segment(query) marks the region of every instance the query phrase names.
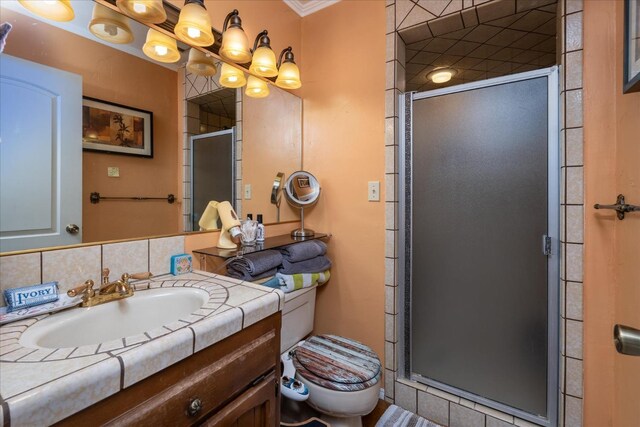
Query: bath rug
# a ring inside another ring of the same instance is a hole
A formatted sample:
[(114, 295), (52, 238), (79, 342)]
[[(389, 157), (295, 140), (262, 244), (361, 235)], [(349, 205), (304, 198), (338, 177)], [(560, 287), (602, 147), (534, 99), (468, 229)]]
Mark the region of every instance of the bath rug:
[(442, 427), (439, 425), (434, 423), (411, 412), (403, 409), (395, 405), (391, 405), (384, 413), (376, 424), (376, 427)]
[(330, 424), (327, 423), (317, 418), (313, 417), (305, 421), (298, 423), (286, 423), (282, 422), (280, 423), (281, 427), (330, 427)]

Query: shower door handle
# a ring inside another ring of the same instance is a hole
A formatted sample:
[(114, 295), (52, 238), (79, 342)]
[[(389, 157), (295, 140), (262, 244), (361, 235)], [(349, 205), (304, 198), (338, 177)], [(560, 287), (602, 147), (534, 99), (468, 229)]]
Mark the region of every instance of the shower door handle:
[(551, 237), (546, 234), (542, 236), (542, 251), (545, 256), (549, 256), (552, 254), (551, 243)]

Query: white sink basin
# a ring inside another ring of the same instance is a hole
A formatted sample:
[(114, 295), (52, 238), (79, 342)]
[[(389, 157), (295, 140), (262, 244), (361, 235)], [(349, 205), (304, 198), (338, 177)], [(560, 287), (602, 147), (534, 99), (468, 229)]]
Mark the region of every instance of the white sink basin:
[(25, 330), (19, 341), (23, 346), (33, 348), (63, 348), (102, 343), (117, 339), (139, 334), (169, 324), (187, 316), (202, 307), (209, 299), (208, 292), (195, 288), (159, 288), (148, 290), (138, 291), (130, 298), (109, 302), (93, 307), (72, 309), (47, 317)]

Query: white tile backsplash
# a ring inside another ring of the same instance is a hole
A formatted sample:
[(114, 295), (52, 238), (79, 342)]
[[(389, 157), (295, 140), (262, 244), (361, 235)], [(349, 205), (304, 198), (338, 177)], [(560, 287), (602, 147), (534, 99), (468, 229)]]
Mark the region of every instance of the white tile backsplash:
[(102, 267), (110, 269), (110, 280), (117, 280), (124, 273), (129, 273), (131, 274), (149, 271), (149, 244), (147, 240), (135, 241), (103, 245), (102, 256)]
[(59, 292), (63, 293), (72, 288), (90, 279), (94, 281), (96, 285), (99, 285), (101, 276), (101, 245), (51, 251), (42, 253), (42, 282), (58, 281)]
[[(25, 254), (2, 257), (0, 259), (0, 294), (6, 289), (25, 286), (41, 283), (41, 253), (32, 253), (30, 254)], [(0, 298), (0, 306), (5, 306), (4, 298)]]
[(149, 240), (149, 269), (155, 276), (165, 274), (170, 272), (170, 262), (171, 256), (184, 253), (184, 235), (164, 238), (152, 239)]

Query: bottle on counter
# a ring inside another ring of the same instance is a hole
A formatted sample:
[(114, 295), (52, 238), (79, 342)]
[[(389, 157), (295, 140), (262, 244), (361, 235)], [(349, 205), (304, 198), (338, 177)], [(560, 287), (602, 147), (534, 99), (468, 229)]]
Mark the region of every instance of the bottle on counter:
[(257, 214), (258, 229), (257, 232), (256, 241), (259, 242), (264, 242), (265, 240), (265, 229), (263, 223), (263, 218), (262, 214)]

